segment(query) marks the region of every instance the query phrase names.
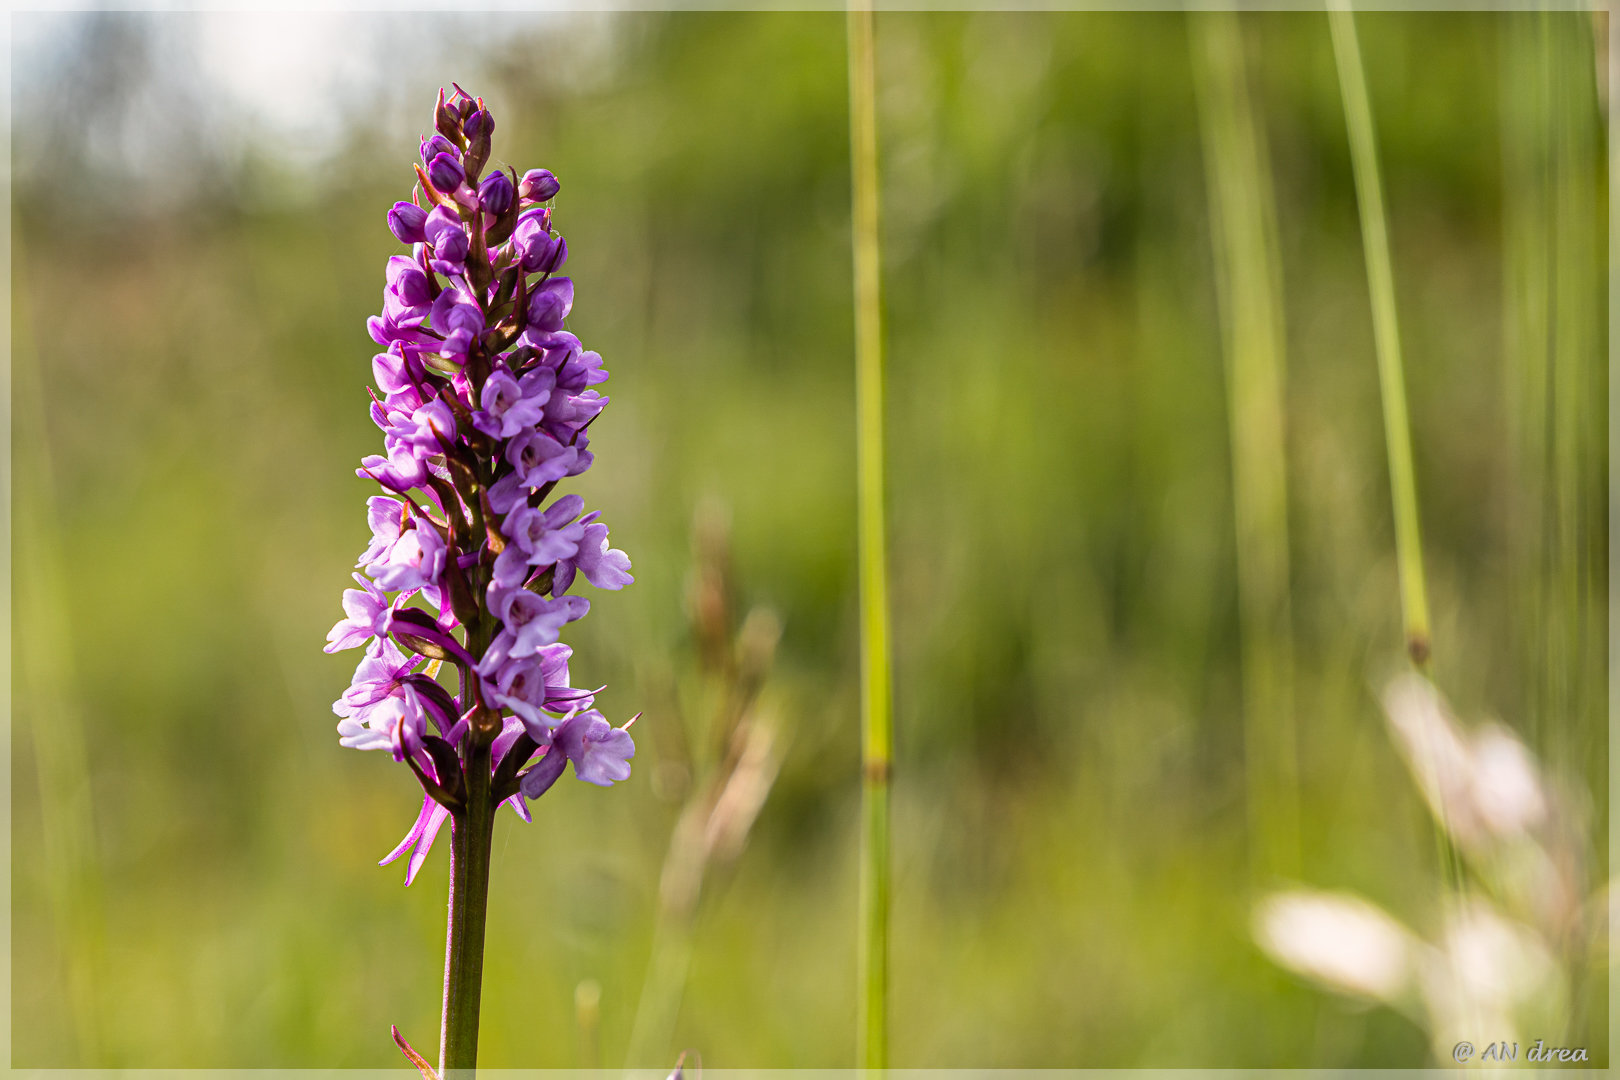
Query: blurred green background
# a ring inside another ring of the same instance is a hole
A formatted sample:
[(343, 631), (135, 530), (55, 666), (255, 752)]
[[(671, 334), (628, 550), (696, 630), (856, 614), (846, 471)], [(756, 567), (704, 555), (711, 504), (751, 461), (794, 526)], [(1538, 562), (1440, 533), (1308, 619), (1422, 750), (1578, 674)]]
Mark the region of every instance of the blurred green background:
[[(718, 684), (692, 616), (706, 556), (730, 584), (732, 626), (756, 605), (779, 617), (783, 635), (752, 713), (774, 725), (781, 767), (741, 853), (705, 879), (678, 1023), (635, 1064), (666, 1065), (689, 1045), (711, 1066), (849, 1065), (854, 1058), (858, 732), (849, 176), (844, 24), (841, 14), (351, 15), (271, 27), (246, 15), (16, 15), (12, 333), (14, 441), (13, 1062), (19, 1066), (396, 1066), (390, 1022), (426, 1050), (438, 1028), (447, 850), (436, 850), (414, 887), (377, 865), (417, 813), (416, 783), (385, 756), (339, 749), (330, 708), (358, 657), (320, 652), (367, 531), (357, 461), (380, 443), (365, 408), (391, 201), (406, 197), (435, 89), (454, 79), (492, 104), (498, 160), (555, 171), (578, 296), (570, 327), (607, 359), (613, 404), (592, 433), (599, 464), (577, 485), (633, 558), (637, 582), (574, 627), (575, 675), (617, 719), (643, 709), (633, 779), (608, 792), (565, 780), (540, 802), (530, 827), (503, 813), (496, 834), (480, 1063), (508, 1067), (622, 1064), (660, 925), (659, 878)], [(1425, 1061), (1425, 1033), (1391, 1011), (1351, 1007), (1279, 970), (1251, 942), (1250, 908), (1263, 886), (1251, 856), (1228, 400), (1190, 19), (1179, 13), (891, 14), (877, 17), (897, 724), (891, 1063), (900, 1066), (1385, 1066)], [(1588, 820), (1582, 875), (1596, 889), (1607, 867), (1607, 178), (1601, 14), (1382, 14), (1358, 19), (1383, 163), (1434, 624), (1435, 679), (1465, 717), (1498, 716), (1526, 738)], [(1382, 423), (1356, 199), (1326, 17), (1276, 12), (1239, 18), (1249, 100), (1268, 148), (1282, 309), (1288, 576), (1300, 843), (1293, 880), (1362, 892), (1422, 932), (1435, 926), (1441, 877), (1427, 813), (1386, 733), (1376, 693), (1403, 662)], [(1566, 1041), (1607, 1059), (1605, 965), (1591, 962)]]

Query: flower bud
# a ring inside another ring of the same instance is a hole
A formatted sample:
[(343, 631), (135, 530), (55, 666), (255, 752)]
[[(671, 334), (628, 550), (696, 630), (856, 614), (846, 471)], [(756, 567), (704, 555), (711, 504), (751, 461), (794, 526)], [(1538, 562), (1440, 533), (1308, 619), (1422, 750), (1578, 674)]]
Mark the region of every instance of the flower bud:
[(494, 122), (489, 112), (481, 107), (480, 101), (480, 107), (469, 115), (464, 123), (464, 130), (467, 137), (467, 151), (463, 161), (469, 180), (476, 181), (489, 157)]
[(431, 165), (432, 159), (440, 153), (448, 154), (454, 159), (460, 159), (460, 152), (450, 140), (439, 134), (435, 134), (430, 138), (421, 139), (419, 152), (424, 165)]
[(564, 317), (570, 312), (573, 296), (573, 285), (569, 278), (557, 278), (549, 281), (529, 297), (527, 312), (529, 326), (544, 331), (555, 331), (562, 329)]
[(537, 267), (538, 272), (549, 273), (554, 273), (564, 265), (568, 256), (568, 248), (566, 239), (560, 236), (555, 236), (552, 241), (548, 251)]
[(440, 191), (447, 193), (454, 192), (466, 178), (461, 163), (447, 153), (439, 153), (428, 163), (428, 176), (434, 187)]
[(441, 206), (425, 217), (423, 230), (426, 242), (438, 248), (444, 246), (451, 233), (460, 233), (465, 240), (465, 235), (462, 222), (458, 215), (450, 208)]
[(538, 169), (526, 173), (519, 187), (520, 198), (537, 202), (545, 202), (555, 196), (560, 189), (560, 184), (550, 170)]
[(388, 261), (386, 272), (386, 287), (397, 299), (401, 306), (408, 308), (422, 307), (434, 302), (427, 276), (413, 259), (396, 255)]
[(566, 261), (568, 252), (566, 240), (560, 236), (539, 236), (523, 252), (522, 268), (527, 273), (552, 273), (561, 268)]
[(523, 212), (519, 217), (514, 234), (521, 245), (529, 238), (535, 235), (549, 236), (552, 216), (551, 210), (547, 208), (531, 208)]
[(512, 234), (519, 219), (519, 201), (516, 196), (516, 175), (509, 170), (501, 174), (505, 181), (504, 186), (509, 193), (507, 203), (504, 209), (485, 220), (485, 241), (492, 246), (503, 244)]
[(479, 185), (480, 204), (485, 211), (494, 215), (500, 215), (512, 204), (514, 192), (510, 179), (504, 172), (494, 172)]
[(459, 138), (460, 128), (459, 114), (454, 107), (446, 103), (444, 92), (441, 87), (439, 93), (435, 110), (435, 126), (439, 133), (452, 140)]
[(428, 242), (433, 245), (435, 258), (429, 264), (435, 269), (447, 274), (465, 273), (464, 261), (470, 248), (469, 241), (459, 216), (448, 207), (440, 206), (429, 215), (423, 228)]
[(514, 245), (525, 271), (530, 273), (548, 271), (562, 264), (556, 257), (556, 249), (560, 238), (553, 238), (549, 231), (550, 217), (549, 211), (530, 210), (520, 217), (514, 235)]
[(423, 229), (428, 213), (414, 203), (403, 201), (395, 203), (387, 216), (388, 227), (399, 241), (406, 244), (420, 243), (425, 240)]

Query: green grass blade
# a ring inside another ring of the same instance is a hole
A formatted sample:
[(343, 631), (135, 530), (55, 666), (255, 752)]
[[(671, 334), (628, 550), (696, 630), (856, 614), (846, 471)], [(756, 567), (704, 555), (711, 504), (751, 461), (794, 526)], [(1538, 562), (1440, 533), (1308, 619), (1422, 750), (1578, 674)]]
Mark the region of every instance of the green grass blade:
[(1404, 371), (1396, 311), (1396, 301), (1372, 115), (1353, 14), (1345, 7), (1336, 5), (1328, 12), (1344, 107), (1359, 210), (1373, 321), (1394, 516), (1396, 549), (1407, 654), (1415, 666), (1426, 673), (1432, 647)]
[(853, 6), (848, 10), (848, 35), (857, 391), (857, 477), (863, 752), (863, 796), (858, 969), (858, 1060), (863, 1068), (884, 1068), (887, 1062), (887, 996), (890, 876), (888, 804), (892, 749), (891, 661), (885, 538), (883, 375), (873, 14), (870, 8)]
[[(1432, 647), (1403, 363), (1396, 314), (1396, 302), (1371, 108), (1354, 19), (1349, 9), (1337, 2), (1330, 8), (1329, 19), (1345, 112), (1368, 278), (1394, 515), (1396, 551), (1406, 650), (1414, 669), (1428, 676)], [(1442, 809), (1434, 830), (1446, 904), (1459, 903), (1464, 872)]]

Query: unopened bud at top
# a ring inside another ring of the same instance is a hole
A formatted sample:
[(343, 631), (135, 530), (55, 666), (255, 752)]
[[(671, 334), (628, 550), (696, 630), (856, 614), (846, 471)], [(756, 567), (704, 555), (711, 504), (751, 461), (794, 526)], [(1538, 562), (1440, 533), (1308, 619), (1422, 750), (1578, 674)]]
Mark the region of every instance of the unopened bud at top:
[(446, 103), (444, 91), (440, 88), (435, 110), (435, 126), (438, 132), (447, 137), (454, 138), (458, 136), (460, 127), (459, 114), (454, 107)]
[(545, 202), (555, 196), (560, 189), (560, 184), (550, 170), (539, 169), (526, 172), (519, 186), (519, 194), (522, 199), (537, 202)]

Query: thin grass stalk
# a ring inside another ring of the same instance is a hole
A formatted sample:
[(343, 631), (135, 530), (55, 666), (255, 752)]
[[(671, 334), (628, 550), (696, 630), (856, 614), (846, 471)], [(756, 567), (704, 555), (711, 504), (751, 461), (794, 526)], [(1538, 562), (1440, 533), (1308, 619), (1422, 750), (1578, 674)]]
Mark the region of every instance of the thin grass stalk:
[[(1554, 73), (1552, 131), (1553, 266), (1558, 287), (1553, 295), (1553, 488), (1557, 505), (1556, 552), (1559, 634), (1566, 649), (1550, 659), (1564, 683), (1562, 709), (1553, 715), (1547, 753), (1557, 767), (1566, 768), (1588, 761), (1600, 752), (1607, 729), (1602, 699), (1606, 662), (1602, 648), (1601, 601), (1596, 598), (1604, 576), (1599, 527), (1606, 493), (1602, 471), (1605, 379), (1601, 357), (1603, 251), (1597, 239), (1605, 232), (1597, 181), (1601, 161), (1596, 148), (1599, 117), (1589, 19), (1579, 12), (1547, 13), (1550, 70)], [(1601, 787), (1600, 777), (1592, 776), (1593, 786)]]
[[(1558, 773), (1586, 773), (1588, 790), (1606, 791), (1605, 776), (1592, 765), (1600, 759), (1608, 729), (1604, 697), (1606, 666), (1602, 592), (1606, 574), (1602, 537), (1606, 481), (1603, 468), (1606, 380), (1602, 354), (1603, 236), (1606, 224), (1598, 181), (1603, 163), (1598, 150), (1601, 109), (1594, 73), (1595, 47), (1591, 22), (1582, 12), (1539, 12), (1542, 70), (1547, 74), (1547, 201), (1552, 221), (1546, 231), (1550, 341), (1548, 361), (1549, 429), (1546, 434), (1548, 521), (1545, 587), (1552, 597), (1547, 628), (1540, 638), (1548, 651), (1542, 664), (1551, 680), (1542, 725), (1543, 754)], [(1589, 996), (1583, 992), (1586, 966), (1572, 963), (1571, 1008), (1566, 1035), (1582, 1030)]]
[(699, 909), (711, 873), (727, 868), (739, 854), (774, 781), (778, 765), (771, 723), (754, 717), (753, 706), (773, 659), (780, 623), (765, 609), (754, 610), (729, 651), (737, 658), (725, 667), (725, 685), (711, 727), (724, 735), (717, 760), (708, 761), (684, 806), (670, 841), (659, 882), (659, 903), (650, 959), (636, 1011), (626, 1057), (627, 1065), (659, 1059), (673, 1039), (688, 976)]
[(1296, 725), (1294, 716), (1285, 429), (1285, 339), (1274, 203), (1264, 130), (1249, 95), (1240, 21), (1233, 11), (1192, 14), (1190, 29), (1215, 262), (1215, 276), (1224, 334), (1242, 653), (1251, 861), (1258, 877), (1297, 877), (1300, 859)]
[[(1607, 34), (1603, 47), (1604, 69), (1597, 72), (1604, 88), (1601, 100), (1607, 138), (1606, 182), (1603, 235), (1608, 237), (1604, 282), (1607, 288), (1607, 357), (1620, 356), (1620, 321), (1611, 316), (1620, 306), (1620, 278), (1612, 269), (1620, 263), (1620, 241), (1607, 217), (1620, 197), (1620, 119), (1612, 95), (1620, 80), (1620, 22), (1612, 9), (1602, 12)], [(1620, 595), (1611, 570), (1618, 558), (1616, 509), (1620, 502), (1613, 495), (1613, 482), (1607, 466), (1600, 470), (1600, 491), (1606, 508), (1601, 512), (1607, 540), (1595, 557), (1603, 571), (1603, 591), (1599, 594), (1607, 603), (1606, 622), (1601, 615), (1594, 622), (1599, 641), (1599, 677), (1607, 677), (1615, 643), (1620, 641)], [(1592, 755), (1608, 767), (1602, 781), (1592, 785), (1597, 794), (1594, 821), (1611, 822), (1613, 793), (1620, 780), (1620, 745), (1610, 736), (1606, 753)], [(1620, 455), (1620, 438), (1612, 421), (1606, 424), (1598, 460), (1612, 464)], [(1620, 396), (1613, 381), (1607, 379), (1609, 369), (1600, 363), (1601, 376), (1607, 380), (1605, 390), (1594, 403), (1607, 401), (1607, 419), (1620, 415)], [(1594, 853), (1600, 864), (1605, 853), (1611, 874), (1620, 861), (1620, 836), (1610, 827), (1605, 848)], [(1598, 699), (1610, 718), (1620, 710), (1620, 680), (1606, 678), (1606, 693)], [(1595, 997), (1612, 1010), (1612, 981), (1594, 972)], [(1593, 1027), (1602, 1022), (1594, 1016)], [(1611, 924), (1610, 941), (1615, 940)], [(1610, 996), (1601, 996), (1606, 987)]]
[(690, 798), (673, 835), (660, 880), (658, 912), (650, 961), (637, 1007), (626, 1058), (627, 1066), (656, 1059), (671, 1047), (688, 977), (700, 905), (709, 877), (728, 868), (739, 855), (758, 812), (773, 785), (779, 762), (771, 748), (775, 737), (768, 725), (750, 721), (746, 731), (739, 731), (740, 751), (714, 770), (713, 779)]
[(1403, 363), (1396, 312), (1396, 302), (1372, 115), (1353, 14), (1337, 3), (1328, 11), (1347, 125), (1371, 303), (1394, 516), (1397, 561), (1406, 649), (1413, 666), (1427, 674), (1432, 644)]
[(661, 905), (655, 925), (649, 963), (638, 1002), (625, 1059), (627, 1068), (654, 1060), (674, 1035), (682, 998), (689, 973), (693, 944), (694, 922), (688, 913), (672, 911)]
[[(1428, 677), (1432, 644), (1423, 563), (1404, 371), (1396, 314), (1396, 303), (1372, 113), (1354, 19), (1348, 7), (1335, 0), (1328, 13), (1341, 90), (1357, 197), (1373, 322), (1395, 524), (1396, 551), (1407, 657), (1418, 672)], [(1434, 834), (1442, 878), (1442, 903), (1454, 913), (1459, 911), (1464, 871), (1443, 807), (1437, 807)]]
[(1570, 418), (1568, 375), (1568, 303), (1563, 297), (1569, 286), (1564, 282), (1567, 212), (1559, 204), (1567, 160), (1567, 136), (1561, 106), (1564, 96), (1553, 14), (1545, 10), (1535, 13), (1535, 74), (1541, 109), (1535, 120), (1537, 184), (1541, 215), (1539, 235), (1541, 277), (1535, 284), (1544, 305), (1536, 373), (1540, 379), (1538, 439), (1528, 449), (1532, 467), (1539, 472), (1537, 551), (1541, 620), (1535, 632), (1539, 650), (1534, 662), (1538, 683), (1534, 733), (1554, 767), (1564, 764), (1557, 736), (1561, 721), (1569, 718), (1572, 694), (1565, 662), (1576, 636), (1569, 625), (1576, 605), (1567, 549), (1572, 526), (1567, 474), (1572, 436), (1562, 427)]
[(1550, 354), (1553, 331), (1551, 317), (1553, 233), (1550, 191), (1549, 68), (1541, 19), (1530, 13), (1503, 13), (1499, 51), (1502, 64), (1500, 98), (1503, 187), (1503, 278), (1504, 402), (1514, 455), (1515, 535), (1516, 563), (1523, 568), (1517, 585), (1528, 674), (1522, 710), (1532, 744), (1544, 750), (1543, 724), (1549, 708), (1552, 677), (1547, 665), (1551, 597), (1546, 586), (1548, 545), (1546, 539), (1549, 489), (1546, 466), (1549, 419)]
[(865, 1068), (886, 1068), (890, 870), (889, 847), (889, 791), (892, 762), (892, 689), (885, 532), (883, 388), (877, 143), (873, 11), (857, 0), (847, 13), (852, 189), (852, 227), (857, 385), (857, 479), (859, 590), (860, 595), (863, 792), (858, 963), (858, 1062)]
[(1551, 148), (1548, 185), (1554, 215), (1548, 235), (1552, 334), (1549, 379), (1550, 408), (1547, 449), (1550, 507), (1547, 551), (1555, 616), (1543, 637), (1549, 650), (1544, 663), (1555, 684), (1546, 724), (1547, 750), (1554, 766), (1566, 765), (1567, 741), (1577, 710), (1578, 688), (1571, 672), (1581, 634), (1581, 561), (1577, 548), (1579, 533), (1579, 466), (1581, 403), (1576, 395), (1584, 389), (1579, 371), (1582, 350), (1580, 249), (1585, 246), (1572, 227), (1580, 221), (1590, 228), (1590, 216), (1579, 212), (1580, 182), (1572, 173), (1578, 159), (1579, 126), (1572, 121), (1569, 79), (1561, 66), (1574, 60), (1567, 42), (1569, 14), (1543, 11), (1539, 13), (1549, 76)]

